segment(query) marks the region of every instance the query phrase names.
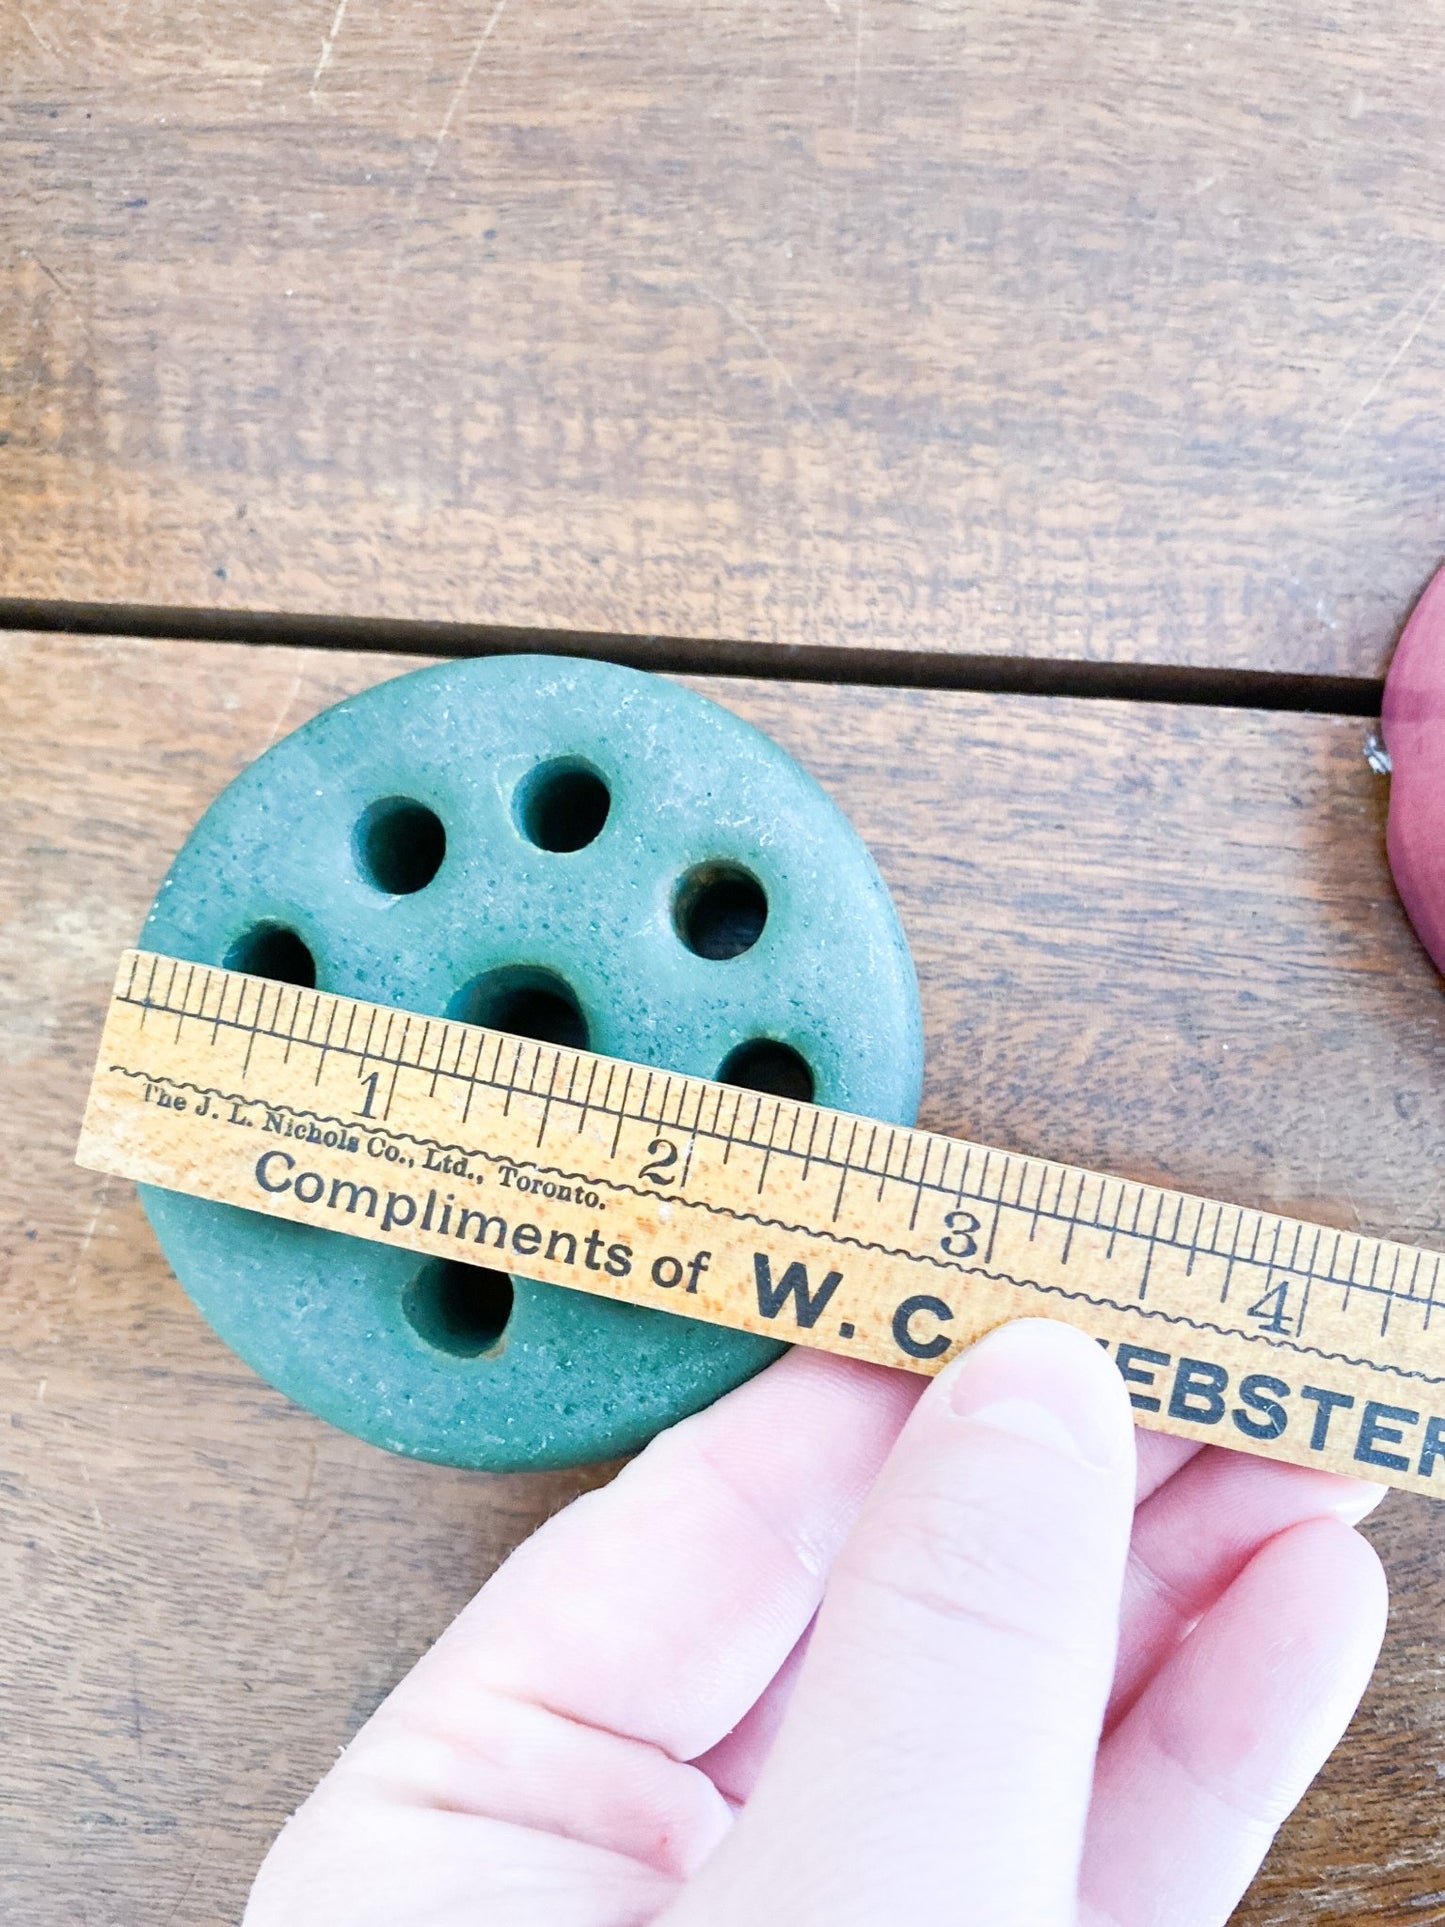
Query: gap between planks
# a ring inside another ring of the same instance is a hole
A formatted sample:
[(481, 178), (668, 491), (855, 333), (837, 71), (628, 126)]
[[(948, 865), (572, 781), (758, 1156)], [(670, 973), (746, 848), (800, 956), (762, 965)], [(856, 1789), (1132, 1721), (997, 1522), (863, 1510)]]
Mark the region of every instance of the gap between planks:
[(0, 631), (26, 631), (458, 657), (529, 652), (601, 658), (638, 668), (666, 673), (1124, 701), (1379, 717), (1383, 692), (1382, 678), (1057, 658), (1007, 657), (845, 646), (832, 647), (545, 629), (457, 622), (0, 598)]

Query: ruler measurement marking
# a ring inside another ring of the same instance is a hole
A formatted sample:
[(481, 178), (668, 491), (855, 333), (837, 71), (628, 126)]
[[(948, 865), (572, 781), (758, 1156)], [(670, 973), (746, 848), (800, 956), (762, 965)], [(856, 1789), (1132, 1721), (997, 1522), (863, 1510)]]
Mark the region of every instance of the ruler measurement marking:
[(408, 1014), (403, 1021), (401, 1044), (396, 1058), (391, 1067), (392, 1072), (388, 1088), (386, 1101), (381, 1114), (383, 1121), (389, 1119), (392, 1105), (396, 1095), (399, 1076), (405, 1061), (406, 1048), (413, 1020)]
[[(1064, 1188), (1067, 1174), (1062, 1168), (1057, 1171), (1057, 1180), (1054, 1193), (1054, 1199), (1048, 1216), (1051, 1222), (1058, 1222), (1061, 1214)], [(1041, 1182), (1040, 1191), (1041, 1197), (1043, 1188)]]
[(725, 1093), (722, 1086), (711, 1088), (713, 1118), (707, 1134), (712, 1140), (719, 1140), (721, 1136), (720, 1123), (723, 1101)]
[[(183, 993), (179, 1009), (176, 1013), (176, 1019), (175, 1040), (179, 1041), (184, 1020), (185, 1010), (185, 998)], [(194, 966), (190, 965), (188, 969), (187, 979), (188, 985), (194, 975)]]
[(313, 1086), (319, 1088), (326, 1061), (330, 1036), (336, 1020), (336, 1006), (334, 1000), (329, 1000), (329, 1006), (327, 1030), (318, 1051), (316, 1068), (313, 1079)]
[[(1270, 1282), (1275, 1269), (1280, 1238), (1284, 1227), (1282, 1222), (1276, 1221), (1270, 1249), (1270, 1257), (1265, 1266), (1265, 1282), (1266, 1290), (1270, 1289)], [(1254, 1237), (1252, 1241), (1252, 1262), (1257, 1251), (1262, 1221), (1256, 1223)]]
[(1202, 1229), (1204, 1214), (1207, 1207), (1205, 1201), (1201, 1200), (1195, 1216), (1195, 1224), (1190, 1239), (1185, 1269), (1185, 1278), (1192, 1278), (1195, 1264), (1199, 1254), (1199, 1234)]
[(1414, 1254), (1414, 1262), (1412, 1267), (1408, 1289), (1404, 1295), (1413, 1303), (1418, 1302), (1416, 1287), (1420, 1267), (1424, 1254), (1418, 1248)]
[[(257, 1027), (251, 1026), (247, 1034), (247, 1042), (241, 1070), (241, 1077), (243, 1082), (249, 1074), (252, 1055), (258, 1034)], [(144, 1012), (141, 1021), (144, 1026)]]
[[(1290, 1251), (1290, 1257), (1283, 1267), (1286, 1271), (1295, 1272), (1296, 1264), (1300, 1242), (1304, 1229), (1303, 1223), (1296, 1223)], [(1276, 1232), (1275, 1249), (1278, 1249), (1279, 1232)]]
[[(428, 1087), (428, 1096), (435, 1097), (438, 1083), (443, 1073), (443, 1065), (446, 1045), (448, 1040), (448, 1027), (443, 1023), (438, 1029), (435, 1060), (430, 1073)], [(433, 1020), (428, 1019), (420, 1057), (424, 1068), (426, 1056), (430, 1045)]]
[[(1119, 1182), (1116, 1187), (1112, 1224), (1110, 1228), (1106, 1251), (1106, 1257), (1111, 1261), (1114, 1255), (1115, 1243), (1119, 1228), (1119, 1221), (1126, 1195), (1123, 1183)], [(1107, 1180), (1102, 1188), (1100, 1204), (1102, 1216), (1103, 1200), (1107, 1190)]]
[[(1075, 1227), (1075, 1221), (1071, 1220), (1068, 1225), (1061, 1253), (1061, 1265), (1068, 1265)], [(1075, 1200), (1075, 1211), (1076, 1215), (1081, 1203), (1087, 1179), (1086, 1174), (1080, 1171)]]
[(971, 1195), (967, 1189), (968, 1174), (973, 1154), (973, 1147), (970, 1145), (965, 1147), (963, 1166), (958, 1182), (955, 1198), (955, 1208), (960, 1207), (965, 1196)]
[[(989, 1267), (992, 1263), (1002, 1209), (1002, 1197), (1010, 1165), (1010, 1156), (1006, 1152), (1003, 1157), (1002, 1172), (997, 1188), (997, 1194), (993, 1200), (993, 1215), (988, 1239), (983, 1258), (984, 1268)], [(987, 1186), (989, 1158), (986, 1154), (980, 1185), (981, 1191)]]
[[(933, 1138), (925, 1137), (923, 1145), (923, 1156), (918, 1175), (913, 1185), (913, 1201), (908, 1220), (908, 1229), (912, 1233), (916, 1228), (927, 1178), (928, 1165), (933, 1146)], [(804, 1176), (806, 1180), (807, 1170), (805, 1162)], [(907, 1158), (905, 1154), (905, 1173), (907, 1166)], [(815, 1115), (814, 1130), (816, 1129), (816, 1113)]]
[(1401, 1252), (1397, 1250), (1394, 1254), (1394, 1259), (1389, 1282), (1385, 1289), (1380, 1328), (1380, 1334), (1382, 1338), (1387, 1335), (1390, 1314), (1395, 1298), (1395, 1282), (1398, 1275)]
[[(1184, 1201), (1183, 1197), (1175, 1197), (1174, 1202), (1174, 1220), (1169, 1233), (1163, 1242), (1171, 1248), (1178, 1248), (1179, 1242), (1179, 1233), (1183, 1215)], [(1168, 1195), (1161, 1192), (1161, 1198)]]
[[(458, 1033), (455, 1038), (456, 1049), (451, 1070), (447, 1075), (447, 1082), (454, 1086), (464, 1081), (461, 1065), (467, 1042), (466, 1033)], [(479, 1062), (481, 1046), (479, 1041), (474, 1054), (474, 1063)], [(456, 1027), (448, 1025), (448, 1035)], [(455, 1090), (451, 1099), (455, 1103)]]
[[(877, 1130), (887, 1127), (877, 1127), (870, 1135), (870, 1142), (861, 1159), (857, 1154), (856, 1142), (841, 1162), (827, 1150), (819, 1157), (815, 1133), (810, 1138), (811, 1150), (806, 1154), (809, 1164), (827, 1162), (847, 1176), (860, 1174), (881, 1177), (886, 1195), (889, 1180), (899, 1182), (900, 1172), (892, 1170), (892, 1148), (880, 1165), (875, 1159)], [(402, 1044), (394, 1045), (394, 1026), (389, 1022), (380, 1048), (375, 1045), (374, 1034), (369, 1048), (364, 1048), (364, 1054), (394, 1072), (399, 1068), (426, 1069), (424, 1061), (426, 1045), (417, 1046), (414, 1041), (414, 1026), (404, 1027)], [(531, 1071), (525, 1081), (520, 1077), (522, 1054), (514, 1055), (512, 1067), (506, 1076), (500, 1074), (500, 1051), (505, 1048), (505, 1039), (498, 1049), (498, 1060), (494, 1072), (480, 1082), (493, 1084), (507, 1095), (543, 1095), (536, 1082), (544, 1056), (540, 1048), (534, 1051)], [(624, 1101), (623, 1109), (625, 1121), (670, 1122), (664, 1115), (669, 1108), (676, 1108), (681, 1118), (687, 1080), (672, 1079), (656, 1112), (652, 1110), (652, 1098), (650, 1093), (636, 1112)], [(760, 1130), (764, 1099), (755, 1099), (752, 1122), (746, 1132), (738, 1130), (736, 1121), (740, 1116), (744, 1093), (735, 1107), (734, 1123), (726, 1134), (732, 1143), (765, 1152), (769, 1147)], [(282, 1023), (283, 993), (278, 998), (272, 1021), (261, 1025), (263, 1032), (283, 1043), (300, 1041), (296, 1022)], [(1009, 1208), (1020, 1205), (1029, 1177), (1029, 1164), (1048, 1164), (1048, 1160), (1027, 1160), (1012, 1159), (1010, 1169), (1016, 1164), (1019, 1168), (1013, 1174), (1019, 1191), (1013, 1200), (984, 1197), (982, 1201), (996, 1203), (1001, 1201)], [(801, 1156), (795, 1146), (796, 1131), (794, 1127), (790, 1132), (790, 1145), (782, 1146), (774, 1140), (771, 1147), (774, 1161), (780, 1156)], [(338, 1054), (359, 1055), (350, 1039), (350, 1021), (347, 1038), (338, 1043), (333, 1039), (329, 1050)], [(1116, 1209), (1121, 1213), (1128, 1200), (1137, 1197), (1135, 1187), (1121, 1185)], [(936, 1179), (924, 1181), (924, 1188), (945, 1196), (955, 1188)], [(463, 1035), (471, 1028), (446, 1020), (430, 1020), (433, 1024), (445, 1021)], [(1038, 1207), (1040, 1217), (1052, 1215), (1055, 1208), (1043, 1205), (1040, 1199)], [(1129, 1236), (1131, 1229), (1120, 1222), (1115, 1228), (1119, 1236)], [(890, 1145), (903, 1141), (895, 1126), (890, 1133)], [(787, 1105), (794, 1113), (798, 1107), (789, 1100), (774, 1100), (778, 1106)], [(904, 1169), (911, 1154), (911, 1144), (904, 1143)], [(999, 1174), (994, 1183), (1007, 1185), (1009, 1177)], [(945, 1162), (948, 1149), (955, 1140), (939, 1140), (945, 1145)], [(300, 1008), (302, 997), (298, 992), (294, 1003)], [(464, 1042), (458, 1042), (458, 1055), (464, 1050)], [(349, 1018), (354, 1021), (355, 1009), (353, 1004)], [(480, 1043), (474, 1056), (479, 1062)], [(440, 1075), (440, 1064), (431, 1068)], [(373, 1025), (377, 1013), (373, 1011), (370, 1018)], [(1108, 1196), (1101, 1184), (1101, 1197)], [(929, 1133), (916, 1133), (928, 1138)]]
[[(859, 1169), (860, 1175), (867, 1176), (872, 1176), (872, 1156), (878, 1133), (878, 1126), (874, 1125), (869, 1133), (868, 1142)], [(881, 1191), (879, 1195), (881, 1200)]]
[(633, 1074), (630, 1066), (626, 1073), (622, 1097), (616, 1112), (616, 1121), (611, 1150), (611, 1159), (615, 1164), (626, 1111), (626, 1105)]
[[(520, 1040), (508, 1040), (513, 1043), (512, 1060), (512, 1069), (506, 1078), (501, 1080), (499, 1087), (503, 1094), (502, 1114), (504, 1118), (510, 1117), (512, 1100), (516, 1093), (517, 1078), (522, 1056), (522, 1044)], [(500, 1066), (501, 1051), (499, 1047), (497, 1062)]]
[[(1029, 1223), (1027, 1242), (1031, 1244), (1035, 1242), (1041, 1212), (1043, 1193), (1048, 1174), (1046, 1168), (1042, 1168), (1036, 1173), (1037, 1181), (1032, 1210), (1028, 1211)], [(1019, 1187), (1020, 1210), (1028, 1210), (1022, 1203), (1025, 1177), (1029, 1167), (1025, 1164)]]
[(462, 1074), (461, 1064), (465, 1044), (459, 1044), (453, 1079), (464, 1084), (464, 1094), (459, 1124), (464, 1128), (469, 1122), (472, 1104), (478, 1089), (476, 1074), (485, 1040), (479, 1039), (473, 1055), (472, 1074)]
[(1156, 1197), (1153, 1225), (1147, 1240), (1145, 1262), (1144, 1268), (1137, 1294), (1139, 1302), (1143, 1302), (1146, 1296), (1150, 1272), (1158, 1245), (1157, 1234), (1159, 1221), (1164, 1207), (1164, 1196), (1160, 1192)]
[(1236, 1211), (1234, 1228), (1220, 1292), (1219, 1303), (1227, 1303), (1234, 1265), (1237, 1261), (1239, 1238), (1243, 1222), (1243, 1211)]
[(779, 1110), (775, 1104), (769, 1134), (769, 1140), (760, 1165), (756, 1186), (756, 1195), (761, 1196), (764, 1189), (769, 1164), (772, 1154), (772, 1141), (776, 1134)]
[[(1362, 1375), (1385, 1372), (1445, 1386), (1445, 1366), (1435, 1370), (1440, 1254), (1061, 1164), (685, 1077), (487, 1032), (450, 1020), (390, 1011), (329, 993), (132, 951), (118, 968), (113, 1006), (117, 1024), (105, 1114), (143, 1119), (128, 1158), (147, 1156), (147, 1125), (165, 1114), (154, 1142), (229, 1141), (232, 1133), (192, 1124), (157, 1088), (225, 1094), (309, 1125), (270, 1124), (294, 1137), (350, 1120), (349, 1067), (381, 1069), (386, 1102), (374, 1128), (395, 1145), (437, 1144), (494, 1162), (510, 1162), (530, 1140), (539, 1153), (565, 1111), (583, 1170), (555, 1175), (611, 1186), (624, 1238), (644, 1196), (627, 1164), (634, 1130), (676, 1131), (686, 1141), (674, 1198), (745, 1226), (745, 1197), (774, 1199), (757, 1238), (776, 1241), (774, 1279), (789, 1261), (788, 1235), (823, 1238), (853, 1291), (874, 1289), (875, 1266), (926, 1267), (971, 1278), (957, 1334), (1025, 1308), (1017, 1293), (1061, 1292), (1050, 1307), (1087, 1327), (1089, 1304), (1108, 1319), (1111, 1345), (1132, 1305), (1160, 1323), (1158, 1343), (1209, 1358), (1211, 1344), (1312, 1354), (1320, 1383), (1360, 1387)], [(1212, 1297), (1207, 1261), (1221, 1305), (1246, 1286), (1286, 1321), (1269, 1331), (1203, 1318), (1198, 1288)], [(958, 1260), (930, 1227), (935, 1198), (940, 1212), (990, 1209), (981, 1259)], [(752, 1292), (730, 1277), (695, 1314), (769, 1331), (748, 1308)], [(856, 1326), (872, 1357), (886, 1356), (888, 1320), (875, 1310)], [(803, 1342), (841, 1348), (827, 1321)], [(650, 1303), (643, 1277), (612, 1295)], [(266, 1209), (306, 1221), (293, 1203), (264, 1200)], [(733, 1152), (749, 1154), (736, 1178), (724, 1175)], [(475, 1146), (455, 1141), (457, 1111)], [(1397, 1302), (1420, 1306), (1420, 1317), (1398, 1318)], [(846, 1325), (860, 1308), (840, 1295)], [(1293, 1456), (1313, 1464), (1306, 1437)], [(932, 1330), (925, 1311), (913, 1334)]]
[(682, 1172), (679, 1179), (679, 1190), (685, 1192), (689, 1183), (694, 1157), (701, 1132), (701, 1116), (707, 1093), (705, 1087), (698, 1090), (692, 1125), (687, 1131)]
[(1013, 1203), (1011, 1208), (1018, 1211), (1025, 1210), (1023, 1202), (1025, 1187), (1029, 1173), (1029, 1166), (1026, 1160), (1015, 1159), (1018, 1169), (1017, 1181)]
[(815, 1109), (811, 1113), (808, 1142), (803, 1155), (802, 1168), (802, 1176), (805, 1183), (811, 1178), (813, 1151), (821, 1114)]
[(858, 1123), (856, 1119), (851, 1122), (848, 1148), (840, 1165), (838, 1183), (831, 1214), (831, 1222), (836, 1223), (841, 1209), (845, 1186), (850, 1170), (853, 1146), (858, 1132)]
[(1316, 1266), (1319, 1247), (1324, 1233), (1322, 1228), (1316, 1227), (1305, 1273), (1299, 1309), (1296, 1315), (1296, 1337), (1303, 1339), (1307, 1320), (1311, 1291), (1317, 1275)]
[(560, 1063), (560, 1057), (554, 1052), (551, 1075), (539, 1122), (535, 1147), (540, 1151), (551, 1111), (552, 1095)]
[[(224, 1006), (227, 984), (223, 978), (218, 987), (218, 991), (216, 1016), (212, 1024), (211, 1044), (214, 1048), (219, 1031), (218, 1020)], [(204, 1004), (205, 1000), (203, 991), (202, 1011), (204, 1014)]]
[(1341, 1311), (1348, 1314), (1351, 1292), (1354, 1282), (1354, 1271), (1359, 1259), (1358, 1239), (1352, 1241), (1352, 1245), (1349, 1269), (1342, 1281)]
[(575, 1126), (575, 1134), (580, 1135), (585, 1128), (591, 1108), (592, 1093), (595, 1085), (599, 1062), (593, 1057), (589, 1063), (589, 1072), (586, 1090), (583, 1095)]

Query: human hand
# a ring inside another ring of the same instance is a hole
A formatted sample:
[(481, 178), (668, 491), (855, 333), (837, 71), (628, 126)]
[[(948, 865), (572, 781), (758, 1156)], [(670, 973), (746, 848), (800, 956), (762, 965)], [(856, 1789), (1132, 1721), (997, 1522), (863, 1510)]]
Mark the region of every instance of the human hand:
[(1121, 1380), (1097, 1345), (1068, 1326), (1028, 1319), (988, 1336), (931, 1383), (801, 1350), (656, 1441), (609, 1486), (575, 1501), (515, 1553), (372, 1718), (274, 1845), (253, 1892), (244, 1927), (437, 1927), (445, 1923), (790, 1927), (986, 1922), (997, 1927), (1220, 1927), (1357, 1704), (1375, 1658), (1386, 1614), (1383, 1573), (1353, 1523), (1383, 1495), (1379, 1487), (1147, 1433), (1135, 1437)]

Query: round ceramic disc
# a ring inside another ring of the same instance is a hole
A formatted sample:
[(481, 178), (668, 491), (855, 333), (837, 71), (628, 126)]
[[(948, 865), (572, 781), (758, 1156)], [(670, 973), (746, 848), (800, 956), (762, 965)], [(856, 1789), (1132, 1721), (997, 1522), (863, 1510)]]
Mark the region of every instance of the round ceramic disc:
[[(277, 744), (227, 787), (197, 825), (159, 891), (140, 941), (159, 952), (498, 1028), (908, 1123), (915, 1117), (923, 1056), (916, 981), (901, 927), (873, 861), (841, 812), (787, 753), (733, 714), (674, 683), (611, 665), (556, 657), (464, 660), (406, 675), (336, 705)], [(623, 1453), (755, 1372), (781, 1349), (772, 1341), (511, 1276), (478, 1250), (475, 1265), (455, 1264), (149, 1187), (144, 1205), (176, 1275), (219, 1334), (262, 1376), (317, 1414), (379, 1445), (436, 1461), (494, 1469), (577, 1463)]]

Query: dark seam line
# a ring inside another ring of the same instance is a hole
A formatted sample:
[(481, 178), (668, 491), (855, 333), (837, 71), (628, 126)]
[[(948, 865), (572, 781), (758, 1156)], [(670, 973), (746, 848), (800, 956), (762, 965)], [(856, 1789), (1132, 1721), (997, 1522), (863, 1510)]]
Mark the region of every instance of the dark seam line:
[(454, 657), (532, 653), (600, 658), (647, 670), (678, 674), (1129, 701), (1378, 717), (1384, 688), (1380, 678), (1229, 668), (790, 644), (522, 628), (487, 624), (0, 598), (0, 629), (166, 640), (217, 642)]

